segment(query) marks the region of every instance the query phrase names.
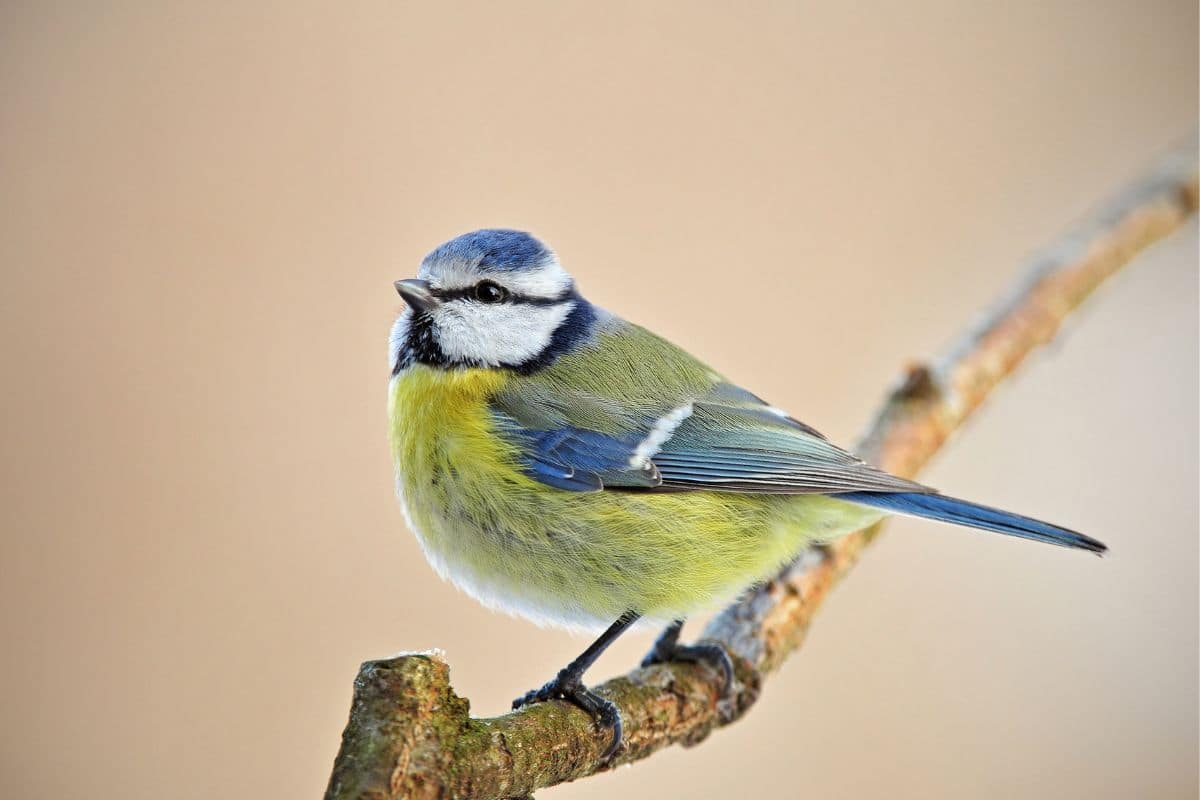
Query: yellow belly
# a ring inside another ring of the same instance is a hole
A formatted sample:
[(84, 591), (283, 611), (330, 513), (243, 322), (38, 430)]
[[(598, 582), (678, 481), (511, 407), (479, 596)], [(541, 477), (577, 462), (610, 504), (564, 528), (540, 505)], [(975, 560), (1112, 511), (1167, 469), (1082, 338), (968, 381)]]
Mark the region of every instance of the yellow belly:
[(792, 496), (699, 492), (663, 493), (612, 491), (581, 493), (551, 488), (523, 474), (514, 449), (495, 434), (486, 402), (512, 376), (496, 369), (439, 370), (415, 364), (393, 379), (390, 395), (391, 437), (398, 491), (415, 532), (436, 571), (485, 604), (544, 623), (580, 628), (605, 626), (629, 609), (655, 620), (676, 619), (730, 598), (755, 581), (768, 577), (810, 541), (830, 539), (880, 518), (878, 512), (817, 495)]

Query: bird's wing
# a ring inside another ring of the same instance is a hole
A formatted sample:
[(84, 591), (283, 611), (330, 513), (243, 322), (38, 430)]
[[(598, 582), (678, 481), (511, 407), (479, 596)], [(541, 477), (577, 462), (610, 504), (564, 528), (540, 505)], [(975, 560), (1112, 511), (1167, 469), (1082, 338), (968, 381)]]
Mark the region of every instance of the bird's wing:
[(696, 489), (750, 493), (801, 494), (832, 494), (859, 491), (898, 492), (926, 492), (930, 489), (878, 469), (833, 444), (809, 427), (754, 398), (731, 402), (725, 397), (704, 397), (694, 401), (691, 413), (652, 457), (665, 489)]
[(492, 400), (492, 410), (501, 434), (516, 447), (528, 475), (548, 485), (567, 490), (635, 489), (646, 491), (678, 491), (699, 490), (742, 493), (823, 494), (859, 491), (926, 492), (931, 490), (873, 467), (825, 439), (815, 430), (766, 404), (754, 395), (724, 380), (684, 351), (641, 328), (616, 320), (598, 333), (593, 341), (542, 371), (510, 382), (508, 388)]

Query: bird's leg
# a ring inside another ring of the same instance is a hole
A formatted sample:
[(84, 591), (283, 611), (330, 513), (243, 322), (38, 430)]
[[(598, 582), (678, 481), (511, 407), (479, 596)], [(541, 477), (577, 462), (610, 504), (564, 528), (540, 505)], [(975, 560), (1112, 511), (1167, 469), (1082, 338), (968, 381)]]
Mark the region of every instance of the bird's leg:
[(685, 620), (679, 619), (671, 623), (660, 635), (642, 662), (642, 666), (646, 666), (674, 661), (690, 663), (705, 663), (719, 671), (722, 676), (721, 696), (727, 696), (731, 690), (734, 671), (731, 658), (722, 646), (711, 642), (702, 642), (691, 645), (683, 645), (678, 642)]
[(554, 699), (563, 699), (576, 705), (593, 715), (600, 727), (613, 729), (612, 739), (601, 758), (606, 761), (616, 753), (620, 746), (623, 732), (619, 710), (615, 704), (590, 690), (583, 684), (582, 679), (585, 672), (616, 639), (641, 616), (638, 612), (629, 611), (621, 616), (582, 653), (559, 672), (556, 677), (540, 688), (529, 692), (513, 701), (512, 706), (514, 710), (529, 704)]

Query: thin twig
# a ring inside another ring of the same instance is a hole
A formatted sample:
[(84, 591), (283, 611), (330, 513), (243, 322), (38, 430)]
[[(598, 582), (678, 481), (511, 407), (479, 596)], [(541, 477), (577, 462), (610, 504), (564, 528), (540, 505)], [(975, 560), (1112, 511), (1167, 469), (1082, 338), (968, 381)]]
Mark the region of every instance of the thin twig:
[[(842, 537), (830, 546), (809, 551), (775, 580), (752, 591), (714, 618), (703, 637), (723, 644), (734, 658), (738, 677), (731, 697), (721, 701), (715, 676), (700, 666), (673, 664), (637, 669), (596, 689), (619, 704), (625, 726), (625, 744), (611, 764), (599, 763), (608, 735), (597, 731), (589, 714), (563, 702), (543, 703), (493, 719), (470, 718), (468, 701), (455, 695), (449, 683), (449, 667), (438, 653), (415, 653), (363, 664), (356, 680), (351, 713), (326, 795), (327, 800), (371, 798), (519, 798), (539, 789), (643, 758), (673, 743), (696, 744), (717, 728), (736, 720), (756, 701), (762, 682), (802, 641), (815, 612), (875, 535), (877, 528)], [(1170, 233), (1197, 209), (1196, 143), (1193, 139), (1083, 224), (1032, 259), (1027, 275), (1012, 292), (934, 364), (912, 366), (887, 399), (857, 450), (863, 457), (896, 474), (912, 477), (1027, 354), (1053, 337), (1068, 314), (1139, 251)]]

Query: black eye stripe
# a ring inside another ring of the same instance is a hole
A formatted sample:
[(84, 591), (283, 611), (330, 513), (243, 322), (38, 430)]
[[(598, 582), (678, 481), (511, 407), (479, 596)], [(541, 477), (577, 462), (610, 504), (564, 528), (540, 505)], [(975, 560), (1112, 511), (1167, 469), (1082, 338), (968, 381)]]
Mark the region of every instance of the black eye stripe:
[[(573, 297), (575, 293), (574, 286), (570, 286), (556, 296), (548, 297), (520, 294), (504, 287), (508, 296), (501, 302), (506, 303), (524, 305), (542, 306), (555, 305)], [(475, 300), (476, 285), (449, 289), (430, 288), (431, 294), (444, 301), (450, 301), (458, 299), (466, 299)]]
[[(562, 355), (570, 351), (591, 334), (596, 324), (596, 310), (572, 288), (558, 299), (538, 298), (525, 298), (524, 302), (546, 305), (571, 299), (575, 306), (553, 333), (549, 344), (538, 355), (519, 363), (506, 363), (499, 366), (527, 375), (532, 374), (551, 365)], [(392, 372), (394, 376), (415, 362), (441, 368), (481, 367), (486, 365), (467, 359), (451, 359), (442, 351), (435, 334), (433, 317), (429, 314), (417, 313), (412, 315), (406, 338), (399, 350)], [(452, 290), (451, 295), (462, 290)]]

